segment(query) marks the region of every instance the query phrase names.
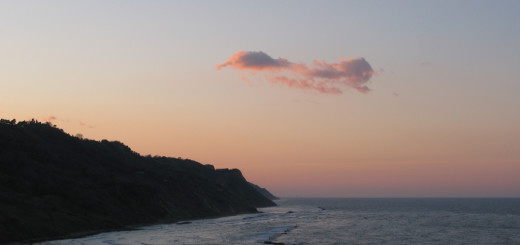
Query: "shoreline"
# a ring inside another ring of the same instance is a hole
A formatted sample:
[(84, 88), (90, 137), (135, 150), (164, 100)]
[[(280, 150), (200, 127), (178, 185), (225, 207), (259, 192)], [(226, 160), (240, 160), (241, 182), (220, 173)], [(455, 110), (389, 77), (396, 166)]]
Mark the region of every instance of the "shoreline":
[(102, 229), (82, 232), (78, 232), (66, 235), (27, 240), (23, 241), (8, 243), (5, 245), (17, 245), (36, 244), (53, 241), (73, 239), (82, 238), (96, 235), (104, 233), (141, 230), (141, 228), (149, 226), (160, 225), (167, 225), (185, 221), (191, 222), (192, 221), (208, 219), (216, 219), (224, 217), (229, 217), (244, 214), (248, 214), (263, 213), (257, 210), (256, 212), (241, 212), (233, 214), (212, 216), (207, 217), (203, 217), (191, 219), (178, 219), (166, 221), (162, 221), (145, 224), (135, 225), (131, 225), (123, 227), (110, 229)]
[(48, 123), (42, 123), (35, 120), (18, 122), (14, 120), (2, 120), (0, 124), (2, 155), (2, 166), (0, 176), (8, 176), (0, 184), (4, 200), (0, 201), (0, 209), (4, 211), (0, 218), (0, 244), (28, 244), (48, 240), (82, 236), (107, 231), (134, 229), (141, 226), (159, 223), (169, 223), (184, 219), (204, 218), (257, 211), (256, 207), (277, 205), (248, 182), (238, 169), (216, 169), (213, 165), (200, 163), (189, 159), (155, 156), (143, 156), (121, 142), (104, 140), (98, 141), (75, 137)]

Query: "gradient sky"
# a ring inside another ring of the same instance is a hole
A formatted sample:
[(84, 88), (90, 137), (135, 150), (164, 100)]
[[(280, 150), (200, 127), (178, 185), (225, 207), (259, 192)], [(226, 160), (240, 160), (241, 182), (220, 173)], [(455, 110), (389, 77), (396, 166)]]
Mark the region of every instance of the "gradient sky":
[[(239, 168), (249, 180), (267, 188), (278, 196), (353, 197), (431, 197), (520, 196), (520, 1), (206, 1), (3, 1), (0, 5), (0, 117), (8, 119), (50, 121), (71, 134), (82, 133), (86, 138), (119, 140), (141, 154), (161, 155), (188, 158), (220, 168)], [(338, 81), (323, 81), (323, 73), (314, 61), (337, 64), (362, 58), (374, 69), (366, 74), (370, 80), (358, 80), (349, 73), (336, 72)], [(240, 51), (263, 53), (273, 58), (256, 70), (250, 63), (235, 63), (216, 69)], [(287, 82), (298, 77), (312, 80), (314, 88)], [(316, 88), (321, 84), (336, 88), (342, 93), (325, 93)], [(274, 76), (283, 76), (290, 80), (280, 80)], [(297, 71), (295, 64), (306, 69)]]

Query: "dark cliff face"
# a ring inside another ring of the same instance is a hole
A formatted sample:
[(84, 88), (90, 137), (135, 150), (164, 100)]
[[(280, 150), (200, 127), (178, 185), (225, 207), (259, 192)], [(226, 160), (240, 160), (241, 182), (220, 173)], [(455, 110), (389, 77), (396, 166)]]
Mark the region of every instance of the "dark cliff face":
[(162, 157), (146, 157), (139, 155), (123, 144), (119, 142), (85, 140), (73, 137), (52, 126), (35, 122), (22, 122), (17, 124), (3, 120), (0, 124), (0, 243), (15, 241), (62, 236), (72, 233), (121, 228), (126, 226), (160, 222), (169, 222), (178, 220), (217, 216), (256, 211), (256, 207), (272, 206), (276, 205), (250, 186), (238, 170), (216, 170), (210, 165), (203, 165), (191, 160)]
[(275, 196), (266, 189), (252, 183), (249, 183), (254, 189), (262, 194), (266, 197), (271, 200), (278, 200), (279, 198)]
[(217, 169), (217, 175), (218, 177), (217, 182), (225, 187), (226, 190), (235, 195), (240, 196), (250, 205), (254, 205), (257, 207), (264, 207), (273, 206), (273, 202), (262, 194), (249, 184), (242, 174), (239, 169)]

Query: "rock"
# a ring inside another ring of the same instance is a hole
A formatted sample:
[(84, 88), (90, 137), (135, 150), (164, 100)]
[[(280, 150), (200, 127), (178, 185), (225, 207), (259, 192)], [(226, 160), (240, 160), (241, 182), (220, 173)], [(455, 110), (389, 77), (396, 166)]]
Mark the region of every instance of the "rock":
[(193, 222), (189, 221), (180, 221), (175, 224), (179, 225), (190, 224)]

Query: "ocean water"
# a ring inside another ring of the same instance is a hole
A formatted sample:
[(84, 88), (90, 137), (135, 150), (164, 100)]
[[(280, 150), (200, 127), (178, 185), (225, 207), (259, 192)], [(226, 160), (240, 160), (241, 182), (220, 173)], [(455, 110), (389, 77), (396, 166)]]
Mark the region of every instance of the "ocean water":
[(47, 245), (65, 244), (70, 245), (118, 244), (155, 245), (178, 244), (264, 244), (269, 242), (283, 244), (496, 244), (520, 244), (520, 198), (365, 198), (327, 199), (300, 198), (277, 200), (278, 207), (259, 209), (263, 213), (238, 215), (213, 219), (194, 220), (186, 224), (166, 224), (143, 227), (138, 230), (103, 233), (91, 236), (75, 239), (52, 241), (40, 243)]

